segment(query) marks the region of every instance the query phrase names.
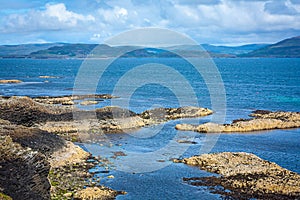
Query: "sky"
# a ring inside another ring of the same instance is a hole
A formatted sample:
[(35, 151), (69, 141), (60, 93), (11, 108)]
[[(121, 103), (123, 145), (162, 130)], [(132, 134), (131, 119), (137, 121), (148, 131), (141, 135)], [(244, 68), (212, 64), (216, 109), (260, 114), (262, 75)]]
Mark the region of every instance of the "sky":
[(185, 34), (201, 44), (234, 45), (257, 43), (272, 43), (277, 42), (283, 39), (300, 35), (300, 0), (55, 0), (51, 1), (41, 0), (0, 0), (0, 44), (48, 43), (53, 42), (84, 43), (102, 43), (107, 39), (125, 31), (132, 30), (138, 28), (150, 27), (165, 28)]

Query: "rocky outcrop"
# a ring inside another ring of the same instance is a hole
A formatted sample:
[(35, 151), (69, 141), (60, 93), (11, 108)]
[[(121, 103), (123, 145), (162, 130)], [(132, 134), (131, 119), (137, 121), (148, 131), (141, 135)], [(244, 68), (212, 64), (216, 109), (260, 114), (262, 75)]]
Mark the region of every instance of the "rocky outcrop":
[(9, 136), (12, 138), (13, 142), (19, 143), (22, 147), (26, 148), (30, 148), (43, 154), (47, 156), (51, 155), (51, 154), (59, 149), (60, 149), (65, 145), (65, 141), (57, 135), (41, 130), (37, 128), (32, 128), (19, 125), (11, 124), (9, 121), (0, 119), (0, 136)]
[(73, 101), (84, 100), (89, 99), (89, 100), (93, 99), (98, 101), (96, 102), (103, 101), (103, 99), (107, 99), (118, 98), (118, 97), (110, 95), (111, 94), (87, 94), (85, 95), (75, 95), (57, 96), (47, 96), (37, 97), (33, 98), (33, 100), (40, 103), (49, 104), (54, 104), (69, 105), (73, 105), (76, 103)]
[(183, 118), (192, 118), (201, 117), (209, 115), (213, 113), (213, 111), (206, 108), (195, 107), (191, 106), (186, 106), (188, 107), (170, 108), (157, 108), (150, 110), (145, 111), (140, 114), (139, 116), (143, 118), (146, 122), (148, 124), (155, 124), (172, 120)]
[[(225, 152), (221, 153), (205, 154), (199, 156), (195, 156), (179, 160), (174, 160), (177, 162), (181, 162), (193, 166), (197, 166), (201, 169), (222, 175), (219, 177), (200, 177), (184, 178), (185, 181), (193, 185), (203, 185), (216, 187), (215, 191), (219, 184), (224, 187), (224, 191), (218, 191), (225, 195), (232, 196), (241, 199), (255, 198), (262, 199), (296, 199), (300, 198), (300, 175), (283, 168), (276, 164), (262, 159), (252, 154), (241, 152), (238, 153)], [(231, 190), (226, 192), (225, 190)]]
[(282, 129), (295, 128), (300, 127), (300, 112), (286, 112), (278, 111), (280, 112), (263, 111), (259, 110), (254, 112), (249, 116), (255, 117), (251, 119), (241, 119), (235, 120), (230, 124), (223, 124), (207, 123), (199, 125), (183, 124), (179, 124), (174, 127), (178, 130), (187, 131), (196, 131), (202, 133), (221, 132), (225, 133), (234, 132), (245, 132), (256, 131), (276, 129)]
[(42, 76), (39, 76), (39, 78), (48, 79), (52, 78), (51, 79), (59, 78), (61, 77), (54, 76), (44, 75), (40, 75)]
[(73, 117), (72, 113), (72, 109), (64, 107), (60, 107), (47, 105), (38, 103), (34, 101), (28, 97), (12, 97), (8, 99), (2, 99), (0, 102), (0, 111), (1, 115), (0, 118), (7, 120), (13, 123), (21, 125), (30, 126), (35, 125), (33, 124), (44, 122), (49, 120), (54, 121), (67, 120), (71, 120)]
[(14, 199), (37, 199), (46, 200), (50, 199), (50, 185), (47, 177), (49, 172), (50, 166), (45, 156), (37, 151), (34, 151), (30, 148), (25, 148), (18, 144), (14, 142), (10, 136), (0, 136), (0, 155), (1, 153), (0, 162), (0, 191), (10, 196)]
[(94, 199), (101, 200), (108, 200), (115, 199), (115, 198), (118, 194), (118, 192), (110, 189), (109, 188), (89, 187), (88, 188), (81, 190), (76, 193), (75, 192), (74, 199), (77, 200), (96, 200)]
[(14, 79), (10, 80), (0, 80), (0, 84), (13, 84), (22, 83), (22, 81), (21, 80), (17, 80)]
[(87, 101), (83, 101), (79, 104), (84, 106), (98, 104), (99, 102), (100, 101), (86, 100)]
[[(188, 117), (199, 117), (208, 115), (212, 113), (209, 109), (203, 108), (193, 107), (171, 108), (162, 108), (151, 110), (146, 111), (140, 114), (135, 113), (127, 109), (112, 106), (108, 106), (103, 108), (97, 109), (93, 113), (89, 112), (79, 112), (74, 114), (77, 115), (73, 121), (49, 121), (45, 123), (39, 125), (39, 128), (46, 131), (58, 134), (67, 139), (71, 141), (83, 141), (88, 142), (97, 140), (97, 136), (100, 136), (100, 140), (103, 133), (121, 133), (132, 130), (141, 128), (145, 126), (163, 123), (169, 120)], [(91, 119), (91, 116), (87, 116), (90, 114), (94, 114), (95, 119)]]
[(102, 160), (91, 156), (91, 154), (85, 151), (78, 146), (70, 142), (67, 142), (65, 147), (55, 152), (51, 155), (49, 159), (51, 166), (49, 175), (49, 179), (51, 183), (51, 199), (81, 199), (79, 200), (88, 199), (115, 199), (116, 195), (123, 194), (125, 193), (121, 191), (116, 191), (106, 187), (99, 185), (100, 179), (93, 177), (94, 174), (89, 172), (90, 169), (95, 167), (99, 165), (105, 166), (107, 161)]

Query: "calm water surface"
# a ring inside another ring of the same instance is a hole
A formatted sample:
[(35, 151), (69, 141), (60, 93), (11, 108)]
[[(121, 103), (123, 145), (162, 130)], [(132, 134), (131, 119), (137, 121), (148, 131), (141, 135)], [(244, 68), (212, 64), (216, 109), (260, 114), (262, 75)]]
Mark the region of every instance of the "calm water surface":
[[(189, 132), (177, 132), (173, 127), (178, 123), (184, 122), (197, 124), (209, 121), (210, 117), (198, 119), (188, 119), (171, 121), (162, 126), (144, 128), (138, 131), (125, 134), (116, 134), (108, 135), (106, 139), (107, 143), (101, 146), (97, 144), (81, 144), (94, 154), (109, 158), (112, 163), (109, 174), (96, 173), (96, 176), (101, 177), (101, 183), (114, 189), (127, 191), (128, 195), (120, 196), (116, 199), (220, 199), (218, 195), (210, 194), (207, 188), (189, 186), (182, 181), (182, 177), (207, 176), (209, 173), (181, 164), (173, 164), (169, 159), (180, 156), (185, 157), (201, 153), (201, 147), (210, 140), (214, 142), (211, 152), (234, 151), (242, 151), (252, 153), (278, 164), (290, 170), (300, 173), (300, 129), (266, 131), (244, 134), (231, 134), (217, 135), (213, 138), (209, 138), (204, 134)], [(295, 111), (300, 111), (300, 59), (215, 59), (214, 61), (222, 77), (226, 91), (226, 122), (239, 118), (247, 118), (252, 111), (257, 109)], [(83, 60), (37, 60), (15, 59), (0, 59), (0, 79), (21, 79), (23, 83), (15, 85), (0, 85), (0, 95), (16, 95), (37, 96), (46, 95), (51, 96), (72, 94), (77, 73)], [(157, 63), (169, 66), (178, 71), (186, 78), (195, 91), (199, 105), (211, 108), (210, 96), (205, 82), (185, 61), (178, 59), (162, 59), (147, 58), (143, 59), (120, 59), (116, 61), (105, 71), (98, 84), (96, 92), (103, 93), (114, 93), (114, 86), (125, 73), (137, 66), (149, 63)], [(172, 93), (170, 89), (157, 84), (147, 84), (136, 89), (130, 97), (128, 108), (136, 112), (159, 106), (168, 107), (176, 107), (182, 105), (189, 105), (189, 100), (179, 103), (180, 95)], [(124, 151), (127, 155), (116, 159), (110, 158), (117, 151)], [(178, 139), (196, 141), (193, 145), (177, 143)], [(113, 104), (109, 99), (99, 103), (96, 107), (101, 107)], [(180, 81), (175, 79), (167, 81), (180, 88)], [(150, 161), (145, 159), (145, 154), (156, 152)], [(135, 83), (130, 81), (124, 85), (124, 91)], [(57, 78), (46, 79), (38, 78), (43, 75), (54, 76)], [(148, 172), (139, 173), (141, 168), (145, 171), (153, 168), (159, 168)], [(169, 150), (162, 152), (158, 151), (168, 145)], [(104, 170), (100, 166), (93, 170), (98, 171)], [(130, 173), (125, 171), (126, 167), (131, 167)], [(108, 175), (114, 175), (114, 179), (107, 178)], [(172, 150), (180, 147), (179, 153)], [(85, 83), (89, 82), (88, 77)]]

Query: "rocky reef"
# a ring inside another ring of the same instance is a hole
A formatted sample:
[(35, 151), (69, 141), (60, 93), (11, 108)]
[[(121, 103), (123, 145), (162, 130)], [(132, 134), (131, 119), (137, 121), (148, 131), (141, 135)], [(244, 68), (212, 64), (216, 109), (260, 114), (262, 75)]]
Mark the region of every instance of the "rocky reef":
[[(98, 185), (100, 180), (89, 181), (94, 175), (88, 171), (93, 167), (100, 162), (88, 153), (83, 150), (78, 146), (66, 141), (57, 135), (37, 128), (36, 124), (43, 123), (48, 120), (71, 120), (73, 116), (71, 108), (67, 107), (42, 104), (35, 101), (27, 97), (14, 97), (10, 98), (0, 98), (0, 108), (1, 112), (0, 121), (0, 151), (1, 155), (0, 162), (0, 191), (1, 199), (38, 199), (72, 199), (75, 194), (85, 188), (96, 187), (103, 192), (103, 198), (100, 198), (98, 191), (94, 199), (98, 198), (102, 199), (112, 199), (117, 195), (123, 193)], [(87, 199), (78, 195), (78, 199)]]
[(118, 98), (118, 97), (110, 95), (111, 94), (87, 94), (83, 95), (74, 95), (56, 96), (45, 96), (37, 97), (33, 98), (33, 100), (40, 103), (49, 104), (54, 104), (69, 105), (73, 105), (77, 103), (75, 101), (83, 100), (81, 101), (86, 103), (83, 103), (84, 104), (88, 105), (88, 103), (92, 103), (95, 104), (98, 102), (103, 101), (103, 99), (107, 99)]
[(74, 112), (74, 120), (54, 121), (49, 121), (38, 125), (40, 129), (50, 132), (58, 134), (67, 139), (73, 141), (88, 141), (97, 140), (97, 136), (101, 138), (102, 135), (108, 133), (124, 133), (124, 132), (138, 129), (142, 127), (163, 123), (173, 119), (183, 118), (200, 117), (212, 114), (212, 111), (206, 108), (192, 107), (170, 108), (159, 108), (152, 110), (148, 110), (140, 114), (131, 111), (123, 108), (110, 106), (94, 110), (93, 112), (84, 111), (86, 112)]
[(249, 199), (253, 198), (262, 199), (300, 199), (300, 175), (283, 168), (276, 164), (262, 159), (253, 154), (241, 152), (234, 153), (230, 152), (224, 152), (220, 153), (205, 154), (179, 160), (174, 160), (175, 162), (179, 162), (198, 167), (209, 172), (220, 174), (220, 177), (213, 176), (209, 177), (191, 177), (183, 178), (184, 181), (195, 186), (208, 186), (213, 192), (221, 194), (228, 197), (240, 199)]
[(196, 131), (202, 133), (213, 133), (220, 132), (224, 133), (237, 132), (245, 132), (256, 131), (276, 129), (281, 129), (296, 128), (300, 127), (300, 112), (284, 112), (280, 111), (276, 112), (258, 110), (253, 112), (250, 116), (254, 118), (250, 119), (239, 119), (235, 120), (230, 124), (223, 124), (207, 123), (199, 125), (183, 124), (179, 124), (174, 127), (178, 130), (187, 131)]
[(0, 80), (0, 84), (13, 84), (22, 83), (22, 81), (20, 80), (10, 79), (12, 80)]
[[(77, 100), (81, 100), (97, 98), (99, 99), (114, 98), (112, 95), (91, 95), (52, 97), (38, 97), (34, 98), (24, 97), (0, 97), (0, 150), (1, 154), (0, 165), (0, 193), (1, 197), (17, 199), (113, 199), (118, 195), (125, 193), (99, 185), (99, 180), (93, 180), (93, 174), (89, 173), (89, 169), (101, 163), (101, 165), (105, 164), (105, 160), (95, 158), (71, 142), (65, 140), (76, 141), (84, 139), (91, 140), (93, 137), (97, 139), (102, 137), (104, 133), (120, 133), (129, 130), (140, 128), (149, 125), (158, 124), (174, 119), (190, 117), (199, 117), (208, 115), (213, 112), (209, 109), (194, 107), (170, 108), (158, 108), (153, 110), (149, 110), (139, 114), (123, 108), (110, 106), (90, 111), (85, 111), (74, 108), (71, 102)], [(122, 154), (116, 154), (117, 157)]]

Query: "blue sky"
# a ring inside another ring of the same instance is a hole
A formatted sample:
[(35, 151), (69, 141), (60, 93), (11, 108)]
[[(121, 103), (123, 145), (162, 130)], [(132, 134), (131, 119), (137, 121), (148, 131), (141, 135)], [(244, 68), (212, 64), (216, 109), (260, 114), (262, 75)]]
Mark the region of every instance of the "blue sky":
[(52, 1), (40, 0), (0, 0), (0, 44), (41, 43), (51, 42), (90, 43), (101, 43), (106, 39), (119, 33), (137, 28), (146, 27), (153, 27), (166, 28), (186, 34), (198, 42), (203, 43), (234, 45), (252, 43), (272, 43), (290, 37), (300, 35), (300, 0), (147, 0), (56, 0)]

